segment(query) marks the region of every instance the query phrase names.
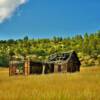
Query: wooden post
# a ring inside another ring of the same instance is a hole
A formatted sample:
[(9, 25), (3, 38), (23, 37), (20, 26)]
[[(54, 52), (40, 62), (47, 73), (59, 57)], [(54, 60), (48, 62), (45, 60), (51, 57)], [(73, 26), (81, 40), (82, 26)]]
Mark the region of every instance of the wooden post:
[(12, 74), (12, 67), (13, 66), (9, 65), (9, 76), (13, 75)]
[(27, 75), (28, 74), (27, 70), (28, 68), (28, 64), (26, 59), (24, 67), (24, 75)]
[(62, 62), (62, 67), (61, 68), (62, 70), (60, 71), (64, 72), (64, 64)]
[(45, 65), (43, 65), (42, 74), (45, 74)]
[(13, 74), (13, 64), (11, 60), (9, 63), (9, 76), (12, 76)]
[(29, 75), (30, 73), (30, 62), (28, 58), (26, 61), (25, 59), (24, 70), (24, 75)]
[(68, 71), (68, 63), (65, 64), (66, 68), (67, 69), (65, 69), (67, 73)]

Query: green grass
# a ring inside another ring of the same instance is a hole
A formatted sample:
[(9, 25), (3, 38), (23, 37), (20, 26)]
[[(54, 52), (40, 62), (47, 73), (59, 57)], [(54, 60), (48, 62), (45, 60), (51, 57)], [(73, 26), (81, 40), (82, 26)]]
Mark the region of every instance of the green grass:
[(39, 75), (21, 76), (15, 76), (9, 77), (8, 74), (8, 69), (0, 69), (0, 100), (100, 100), (100, 67), (90, 67), (86, 68), (81, 68), (81, 72), (73, 73), (72, 74), (68, 73), (51, 74), (45, 75)]

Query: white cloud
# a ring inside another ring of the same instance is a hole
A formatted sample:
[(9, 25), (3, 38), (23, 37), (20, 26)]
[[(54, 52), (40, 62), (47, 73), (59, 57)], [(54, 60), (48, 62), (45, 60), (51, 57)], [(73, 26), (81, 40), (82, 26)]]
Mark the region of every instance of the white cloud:
[(13, 14), (16, 9), (20, 6), (26, 3), (28, 1), (26, 0), (0, 0), (0, 23), (4, 22), (5, 20), (10, 18)]

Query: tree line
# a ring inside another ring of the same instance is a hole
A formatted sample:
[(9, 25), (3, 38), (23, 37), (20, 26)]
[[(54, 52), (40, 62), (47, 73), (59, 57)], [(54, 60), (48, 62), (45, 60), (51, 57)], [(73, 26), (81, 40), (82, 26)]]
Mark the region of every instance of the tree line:
[(47, 60), (48, 58), (48, 56), (54, 53), (66, 52), (71, 50), (75, 50), (77, 53), (79, 57), (81, 62), (82, 62), (82, 65), (86, 66), (99, 65), (100, 63), (100, 31), (96, 31), (98, 32), (92, 33), (90, 34), (86, 33), (82, 36), (83, 35), (78, 35), (71, 37), (65, 37), (65, 38), (54, 36), (53, 38), (49, 39), (50, 38), (38, 39), (29, 39), (28, 36), (26, 36), (22, 39), (18, 39), (16, 40), (12, 39), (6, 40), (0, 40), (0, 66), (8, 66), (9, 64), (9, 57), (12, 55), (14, 55), (18, 57), (23, 56), (28, 56), (33, 60), (40, 60), (38, 61)]

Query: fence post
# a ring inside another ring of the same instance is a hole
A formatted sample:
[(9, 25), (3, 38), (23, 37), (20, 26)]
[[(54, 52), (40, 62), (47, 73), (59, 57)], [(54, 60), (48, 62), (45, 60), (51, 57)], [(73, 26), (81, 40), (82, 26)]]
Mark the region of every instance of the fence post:
[(45, 65), (43, 65), (42, 74), (45, 74)]
[(30, 63), (29, 59), (27, 59), (25, 60), (24, 69), (24, 75), (29, 75), (30, 73)]
[(57, 73), (58, 71), (58, 64), (56, 62), (54, 65), (54, 72)]

